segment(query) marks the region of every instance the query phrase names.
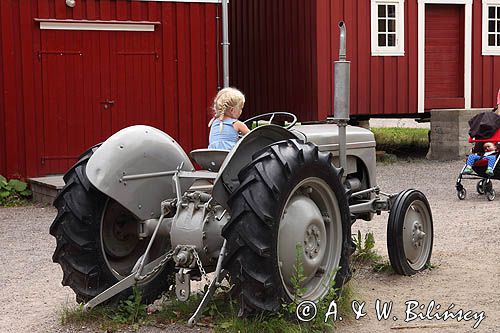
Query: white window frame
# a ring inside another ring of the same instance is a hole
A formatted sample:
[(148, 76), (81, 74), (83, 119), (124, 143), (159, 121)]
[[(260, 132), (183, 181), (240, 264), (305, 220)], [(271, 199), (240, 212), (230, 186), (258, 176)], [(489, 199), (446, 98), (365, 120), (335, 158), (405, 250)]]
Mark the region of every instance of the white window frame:
[(492, 5), (499, 6), (500, 8), (500, 0), (483, 0), (482, 3), (482, 55), (500, 55), (500, 46), (489, 46), (488, 43), (488, 7)]
[[(405, 56), (404, 41), (405, 29), (404, 18), (405, 14), (404, 7), (404, 0), (371, 0), (371, 52), (372, 56)], [(396, 5), (396, 46), (392, 47), (388, 46), (378, 46), (378, 5)]]

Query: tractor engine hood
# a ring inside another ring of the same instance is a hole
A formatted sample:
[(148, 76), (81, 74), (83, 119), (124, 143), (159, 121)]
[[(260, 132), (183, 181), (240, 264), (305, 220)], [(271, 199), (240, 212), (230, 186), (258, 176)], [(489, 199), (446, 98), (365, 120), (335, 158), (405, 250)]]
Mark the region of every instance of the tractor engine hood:
[[(338, 126), (334, 124), (312, 124), (310, 125), (305, 125), (295, 126), (293, 129), (294, 134), (298, 137), (303, 136), (303, 140), (307, 142), (311, 142), (315, 144), (323, 151), (335, 151), (339, 150), (339, 133)], [(376, 146), (374, 135), (370, 130), (359, 127), (351, 126), (347, 126), (347, 149), (367, 148), (371, 148)]]

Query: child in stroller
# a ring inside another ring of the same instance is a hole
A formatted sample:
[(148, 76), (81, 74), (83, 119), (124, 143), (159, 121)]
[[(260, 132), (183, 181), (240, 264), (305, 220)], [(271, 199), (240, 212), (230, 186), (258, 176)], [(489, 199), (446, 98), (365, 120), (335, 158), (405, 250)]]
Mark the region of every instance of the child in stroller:
[(469, 138), (469, 143), (480, 143), (485, 151), (484, 155), (478, 154), (472, 154), (467, 157), (467, 161), (459, 175), (456, 184), (457, 195), (460, 200), (464, 200), (466, 196), (467, 191), (461, 183), (463, 179), (479, 179), (476, 189), (479, 194), (485, 194), (488, 200), (491, 201), (495, 199), (496, 194), (491, 181), (493, 179), (500, 180), (500, 165), (499, 161), (500, 141), (500, 129), (498, 129), (492, 137), (484, 139)]
[(493, 172), (496, 162), (498, 153), (498, 149), (496, 144), (492, 142), (487, 142), (483, 144), (483, 148), (485, 153), (483, 155), (477, 154), (470, 154), (467, 159), (466, 166), (463, 173), (466, 174), (471, 174), (474, 172), (472, 168), (476, 161), (483, 159), (485, 159), (488, 161), (487, 166), (485, 173), (490, 176), (493, 176), (494, 172)]

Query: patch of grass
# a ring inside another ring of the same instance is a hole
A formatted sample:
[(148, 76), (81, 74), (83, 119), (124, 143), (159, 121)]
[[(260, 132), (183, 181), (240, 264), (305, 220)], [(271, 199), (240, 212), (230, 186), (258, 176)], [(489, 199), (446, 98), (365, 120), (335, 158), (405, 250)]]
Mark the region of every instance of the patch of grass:
[(424, 128), (400, 128), (395, 127), (391, 128), (371, 128), (371, 130), (374, 134), (377, 145), (377, 150), (381, 150), (399, 157), (404, 157), (423, 158), (427, 153), (429, 146), (428, 134), (429, 130)]
[[(317, 305), (317, 316), (311, 322), (300, 322), (296, 316), (297, 305), (301, 302), (299, 297), (304, 294), (303, 284), (306, 279), (304, 268), (300, 259), (303, 251), (302, 247), (298, 244), (294, 274), (292, 280), (292, 288), (296, 291), (297, 297), (288, 304), (284, 304), (278, 313), (264, 312), (259, 312), (245, 318), (238, 317), (239, 306), (236, 300), (231, 298), (227, 287), (222, 286), (204, 310), (198, 321), (198, 325), (212, 328), (217, 332), (254, 333), (267, 332), (288, 333), (333, 331), (335, 324), (332, 317), (325, 323), (325, 316), (329, 309), (330, 304), (334, 299), (337, 305), (338, 316), (345, 318), (352, 316), (350, 305), (352, 301), (353, 293), (351, 285), (347, 283), (342, 289), (335, 288), (334, 271), (329, 280), (328, 293)], [(164, 294), (160, 301), (155, 302), (155, 313), (148, 314), (147, 306), (140, 303), (142, 297), (139, 291), (134, 289), (133, 294), (129, 299), (120, 303), (118, 307), (108, 306), (99, 306), (87, 312), (83, 312), (83, 305), (63, 311), (61, 320), (63, 324), (71, 326), (75, 325), (93, 327), (99, 326), (101, 331), (115, 331), (125, 328), (137, 329), (141, 326), (149, 325), (160, 326), (175, 323), (186, 324), (188, 319), (193, 315), (202, 297), (202, 293), (195, 293), (185, 302), (178, 301), (173, 290)]]
[(126, 325), (118, 323), (114, 321), (115, 309), (107, 306), (100, 306), (85, 312), (83, 310), (83, 304), (79, 304), (79, 305), (72, 307), (67, 306), (62, 309), (60, 320), (62, 325), (71, 326), (90, 326), (94, 327), (96, 326), (102, 331), (106, 331), (113, 332), (126, 326)]

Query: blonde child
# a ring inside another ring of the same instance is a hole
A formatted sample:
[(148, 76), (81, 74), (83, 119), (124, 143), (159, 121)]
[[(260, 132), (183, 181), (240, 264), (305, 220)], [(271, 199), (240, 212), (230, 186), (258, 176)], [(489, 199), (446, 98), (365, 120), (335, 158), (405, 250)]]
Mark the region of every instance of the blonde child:
[(246, 125), (237, 119), (241, 116), (245, 101), (244, 95), (237, 88), (225, 88), (220, 90), (214, 99), (213, 108), (215, 115), (208, 125), (210, 127), (209, 144), (208, 149), (214, 149), (231, 150), (236, 143), (240, 134), (245, 135), (250, 131)]
[(497, 151), (497, 147), (494, 143), (490, 142), (486, 142), (483, 146), (484, 151), (485, 151), (484, 155), (474, 154), (469, 155), (466, 163), (467, 165), (463, 172), (466, 174), (471, 174), (473, 171), (472, 167), (476, 161), (484, 158), (488, 160), (488, 165), (485, 173), (491, 176), (494, 172), (493, 168), (495, 164), (496, 160), (496, 156), (495, 155)]

